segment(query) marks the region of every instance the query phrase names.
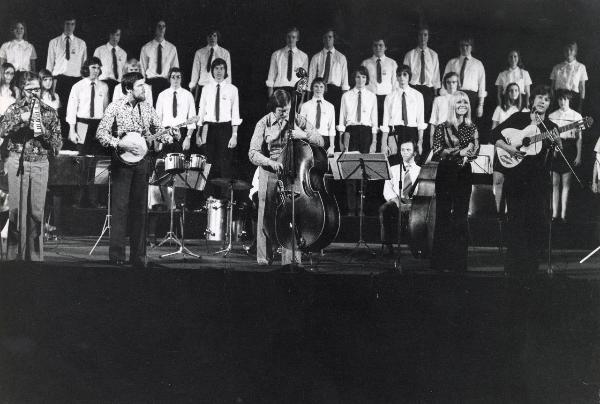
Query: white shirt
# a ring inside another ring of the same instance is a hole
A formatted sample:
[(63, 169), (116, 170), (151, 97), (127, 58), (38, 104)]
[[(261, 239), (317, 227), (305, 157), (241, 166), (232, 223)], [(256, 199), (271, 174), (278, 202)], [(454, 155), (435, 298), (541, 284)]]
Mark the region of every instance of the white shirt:
[[(548, 116), (550, 120), (554, 123), (559, 127), (567, 125), (582, 119), (582, 116), (578, 112), (573, 110), (569, 108), (565, 111), (559, 109), (553, 112)], [(576, 139), (579, 129), (574, 129), (560, 133), (560, 138), (565, 139)]]
[(291, 80), (287, 80), (288, 58), (288, 53), (290, 48), (286, 46), (274, 52), (271, 57), (268, 75), (266, 82), (266, 87), (293, 87), (299, 79), (296, 75), (297, 68), (301, 67), (308, 71), (308, 56), (296, 47), (292, 51), (292, 75)]
[(357, 111), (358, 95), (359, 90), (354, 88), (342, 94), (339, 118), (339, 122), (337, 128), (338, 131), (345, 132), (347, 126), (356, 125), (372, 126), (372, 134), (376, 134), (378, 130), (377, 121), (378, 116), (377, 111), (377, 98), (372, 92), (365, 88), (361, 89), (361, 120), (357, 122), (356, 111)]
[(73, 85), (68, 99), (66, 114), (66, 121), (70, 124), (76, 124), (76, 118), (93, 119), (101, 119), (109, 102), (108, 87), (106, 83), (96, 79), (94, 89), (94, 114), (93, 118), (90, 116), (91, 86), (92, 81), (88, 78), (84, 78)]
[(13, 96), (9, 88), (2, 88), (0, 91), (0, 116), (4, 115), (9, 106), (16, 102), (16, 98), (14, 97)]
[[(487, 93), (485, 87), (485, 70), (483, 64), (477, 59), (469, 55), (465, 68), (464, 75), (464, 81), (459, 89), (477, 92), (479, 98), (483, 98), (487, 96)], [(454, 72), (460, 76), (460, 72), (462, 67), (462, 63), (465, 57), (461, 56), (450, 60), (445, 67), (444, 76), (450, 72)]]
[[(120, 85), (119, 83), (114, 89), (112, 98), (112, 102), (118, 101), (119, 100), (125, 97), (126, 94), (123, 92), (121, 83)], [(149, 103), (151, 106), (153, 103), (153, 97), (152, 93), (151, 86), (147, 84), (144, 84), (145, 96), (145, 101)]]
[[(175, 90), (172, 88), (168, 88), (160, 93), (158, 96), (155, 109), (162, 122), (162, 126), (175, 126), (184, 122), (195, 115), (195, 107), (194, 98), (191, 92), (183, 88), (179, 88)], [(177, 116), (173, 117), (173, 95), (176, 90), (177, 111)], [(187, 125), (187, 129), (194, 129), (196, 125), (195, 123)]]
[(326, 84), (332, 84), (339, 87), (344, 91), (351, 89), (348, 83), (348, 76), (347, 61), (345, 56), (334, 48), (330, 49), (332, 50), (323, 49), (311, 58), (309, 69), (309, 86), (316, 77), (324, 78), (325, 68), (325, 63), (327, 59), (328, 52), (331, 52), (330, 59), (330, 69), (328, 79)]
[[(209, 69), (207, 72), (207, 67), (211, 48), (209, 45), (197, 50), (194, 57), (189, 87), (193, 88), (197, 85), (204, 86), (214, 80), (209, 65)], [(227, 84), (232, 82), (231, 75), (232, 69), (231, 64), (231, 60), (229, 51), (217, 45), (212, 48), (214, 48), (213, 56), (211, 62), (218, 58), (224, 59), (227, 64), (227, 69), (228, 77), (224, 80)]]
[(555, 81), (554, 86), (555, 89), (567, 89), (579, 93), (579, 83), (587, 81), (588, 77), (586, 67), (575, 59), (571, 62), (564, 61), (554, 66), (550, 76), (550, 79)]
[[(301, 108), (300, 114), (304, 116), (310, 124), (312, 124), (320, 135), (324, 137), (335, 137), (335, 110), (333, 105), (326, 100), (313, 97), (312, 99), (304, 103)], [(319, 100), (321, 103), (321, 112), (319, 128), (316, 128), (316, 114), (318, 102)]]
[[(239, 126), (242, 122), (239, 113), (239, 100), (237, 87), (229, 83), (221, 82), (219, 94), (220, 98), (219, 109), (219, 122), (227, 122), (231, 121), (231, 126)], [(215, 106), (217, 87), (218, 83), (214, 81), (204, 86), (200, 100), (198, 116), (199, 117), (198, 126), (202, 126), (203, 122), (209, 122), (216, 123)]]
[(63, 34), (53, 39), (49, 42), (46, 68), (52, 72), (53, 76), (62, 75), (73, 77), (81, 77), (80, 69), (87, 58), (87, 49), (86, 44), (83, 40), (72, 35), (70, 37), (70, 57), (68, 61), (65, 56), (67, 34)]
[(54, 97), (56, 99), (52, 100), (52, 99), (49, 92), (44, 92), (41, 98), (44, 103), (49, 106), (57, 110), (60, 108), (60, 100), (59, 96), (55, 92)]
[(519, 86), (521, 94), (526, 94), (525, 90), (526, 86), (531, 86), (532, 82), (529, 73), (525, 70), (518, 67), (512, 69), (508, 69), (503, 71), (499, 74), (495, 83), (496, 86), (502, 86), (502, 91), (504, 92), (509, 84), (513, 83), (517, 83)]
[[(118, 45), (114, 47), (109, 43), (98, 47), (94, 50), (94, 56), (100, 58), (102, 65), (102, 73), (98, 79), (103, 80), (112, 79), (120, 82), (122, 78), (124, 66), (127, 60), (127, 53), (120, 47)], [(115, 49), (117, 64), (117, 77), (114, 75), (112, 51), (113, 47)]]
[(384, 55), (380, 60), (382, 76), (382, 83), (377, 83), (377, 63), (378, 57), (374, 56), (363, 61), (361, 65), (366, 67), (369, 73), (369, 83), (367, 87), (370, 91), (377, 95), (386, 95), (392, 92), (396, 84), (396, 79), (397, 63), (392, 59)]
[[(384, 185), (383, 194), (385, 200), (390, 201), (400, 197), (402, 197), (401, 190), (404, 185), (404, 178), (406, 171), (402, 169), (401, 163), (390, 167), (390, 179), (385, 181)], [(413, 160), (408, 168), (409, 176), (413, 185), (415, 184), (421, 169)], [(408, 197), (406, 194), (404, 197)]]
[(411, 85), (421, 85), (420, 79), (421, 69), (421, 52), (424, 52), (425, 66), (424, 85), (428, 87), (441, 88), (439, 64), (439, 61), (437, 53), (428, 47), (424, 49), (418, 47), (407, 52), (404, 58), (403, 64), (410, 67), (412, 78), (410, 82)]
[[(147, 79), (161, 77), (168, 79), (168, 73), (171, 67), (179, 67), (179, 61), (176, 47), (168, 41), (164, 40), (160, 43), (154, 39), (142, 47), (140, 55), (140, 60), (142, 72)], [(157, 53), (159, 44), (162, 45), (162, 54), (161, 74), (157, 74)]]
[(517, 107), (513, 105), (512, 105), (505, 111), (500, 107), (502, 106), (497, 106), (493, 114), (492, 121), (495, 121), (499, 123), (499, 124), (503, 122), (509, 117), (513, 114), (519, 111)]
[[(410, 87), (403, 89), (397, 88), (385, 98), (384, 105), (383, 123), (380, 129), (384, 134), (390, 131), (390, 126), (402, 125), (410, 127), (416, 127), (422, 130), (428, 128), (424, 120), (424, 103), (422, 94), (418, 91)], [(402, 119), (402, 94), (406, 92), (406, 106), (408, 118), (405, 123)]]
[(433, 102), (432, 111), (429, 123), (434, 125), (438, 125), (448, 120), (448, 113), (450, 108), (450, 104), (452, 96), (452, 94), (447, 93), (434, 98)]
[(24, 40), (19, 41), (15, 39), (4, 43), (0, 48), (0, 58), (6, 59), (7, 62), (13, 64), (17, 72), (18, 71), (30, 71), (30, 61), (37, 59), (37, 55), (35, 49), (32, 44)]

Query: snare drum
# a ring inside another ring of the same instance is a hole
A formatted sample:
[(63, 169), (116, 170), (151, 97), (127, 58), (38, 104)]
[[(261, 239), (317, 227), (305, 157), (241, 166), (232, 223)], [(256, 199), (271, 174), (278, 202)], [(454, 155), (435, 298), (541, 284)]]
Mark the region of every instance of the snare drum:
[(173, 174), (181, 173), (185, 171), (185, 159), (184, 154), (180, 153), (168, 153), (164, 159), (165, 163), (165, 172)]
[(204, 170), (204, 166), (206, 162), (206, 158), (204, 155), (198, 154), (191, 154), (189, 158), (189, 170), (196, 171), (202, 171)]
[(226, 239), (227, 221), (227, 200), (220, 200), (209, 197), (206, 201), (207, 223), (207, 228), (205, 232), (207, 240), (223, 241)]

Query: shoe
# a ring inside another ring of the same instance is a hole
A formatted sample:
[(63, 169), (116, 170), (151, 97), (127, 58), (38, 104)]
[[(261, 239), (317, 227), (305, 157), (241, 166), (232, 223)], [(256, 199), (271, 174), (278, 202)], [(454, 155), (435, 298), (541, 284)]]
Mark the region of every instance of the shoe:
[(125, 261), (126, 260), (116, 259), (111, 258), (108, 262), (110, 265), (119, 266), (123, 266), (126, 264)]

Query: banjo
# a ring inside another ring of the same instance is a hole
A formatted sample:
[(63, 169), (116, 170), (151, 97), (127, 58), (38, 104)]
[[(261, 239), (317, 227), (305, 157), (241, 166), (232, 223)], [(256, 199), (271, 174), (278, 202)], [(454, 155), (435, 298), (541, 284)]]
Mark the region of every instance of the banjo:
[(198, 122), (199, 118), (195, 116), (179, 124), (171, 127), (159, 129), (155, 134), (144, 136), (137, 132), (127, 132), (119, 139), (135, 143), (143, 149), (143, 152), (139, 154), (135, 154), (129, 151), (120, 151), (117, 149), (114, 150), (114, 156), (122, 163), (130, 166), (135, 165), (141, 161), (144, 158), (148, 151), (148, 147), (147, 143), (158, 139), (170, 131), (171, 129), (178, 128)]

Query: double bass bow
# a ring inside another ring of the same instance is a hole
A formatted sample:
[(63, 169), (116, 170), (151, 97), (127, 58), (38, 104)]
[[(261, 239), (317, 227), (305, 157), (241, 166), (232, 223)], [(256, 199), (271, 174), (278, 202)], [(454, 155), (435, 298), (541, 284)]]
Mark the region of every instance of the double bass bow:
[(323, 178), (328, 169), (327, 152), (321, 147), (313, 145), (304, 140), (293, 139), (292, 134), (296, 121), (297, 106), (296, 99), (299, 95), (301, 99), (307, 86), (308, 76), (304, 69), (300, 68), (295, 73), (300, 80), (295, 84), (295, 92), (291, 98), (291, 104), (287, 130), (287, 141), (278, 160), (284, 168), (278, 179), (278, 203), (275, 214), (275, 231), (278, 243), (283, 247), (292, 250), (294, 259), (297, 248), (304, 252), (317, 252), (324, 248), (334, 240), (338, 233), (340, 225), (340, 217), (338, 205), (334, 195), (328, 193)]

